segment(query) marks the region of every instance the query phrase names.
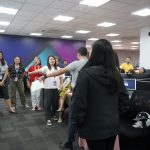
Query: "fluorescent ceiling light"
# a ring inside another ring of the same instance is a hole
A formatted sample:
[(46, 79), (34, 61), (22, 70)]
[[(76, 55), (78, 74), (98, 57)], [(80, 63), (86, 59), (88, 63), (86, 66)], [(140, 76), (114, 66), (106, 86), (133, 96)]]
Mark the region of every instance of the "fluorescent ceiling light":
[(0, 33), (1, 33), (5, 32), (5, 30), (0, 29)]
[(123, 41), (120, 40), (114, 40), (110, 42), (114, 43), (119, 43)]
[(41, 36), (43, 34), (41, 33), (30, 33), (30, 35), (37, 36)]
[(139, 48), (131, 47), (130, 49), (135, 50)]
[(117, 48), (113, 48), (116, 49), (124, 49), (124, 47), (115, 47)]
[(140, 46), (132, 45), (134, 46), (129, 46), (132, 48), (136, 48)]
[(11, 8), (3, 7), (1, 5), (0, 9), (0, 13), (4, 13), (14, 15), (17, 13), (18, 9)]
[(115, 23), (108, 22), (105, 22), (97, 24), (97, 26), (106, 27), (110, 27), (116, 25)]
[(146, 8), (132, 13), (134, 15), (141, 16), (146, 17), (144, 16), (149, 16), (150, 14), (150, 9), (148, 8)]
[(110, 34), (106, 34), (106, 36), (113, 36), (111, 37), (115, 36), (119, 36), (121, 34), (111, 33)]
[(117, 46), (122, 46), (122, 44), (116, 44), (112, 46), (119, 47)]
[(73, 36), (65, 35), (60, 37), (64, 38), (73, 38)]
[(75, 32), (77, 33), (86, 34), (91, 32), (92, 31), (83, 30), (79, 30)]
[(129, 44), (140, 44), (140, 42), (132, 42)]
[(94, 41), (98, 40), (98, 38), (89, 38), (88, 40)]
[(0, 21), (0, 25), (4, 26), (8, 26), (10, 23), (11, 22)]
[(98, 7), (110, 1), (111, 0), (83, 0), (79, 3), (81, 4), (90, 6), (94, 7)]
[(63, 21), (67, 22), (73, 20), (71, 19), (75, 19), (73, 18), (75, 17), (65, 16), (60, 15), (56, 17), (53, 19), (59, 21)]

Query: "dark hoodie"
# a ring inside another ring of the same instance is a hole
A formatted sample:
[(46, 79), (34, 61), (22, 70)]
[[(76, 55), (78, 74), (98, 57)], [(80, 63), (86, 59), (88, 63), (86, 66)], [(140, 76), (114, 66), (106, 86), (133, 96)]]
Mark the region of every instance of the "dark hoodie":
[(111, 84), (107, 74), (104, 72), (104, 68), (101, 66), (93, 66), (95, 67), (90, 67), (84, 70), (80, 71), (73, 94), (71, 104), (70, 112), (70, 116), (74, 121), (77, 125), (79, 130), (79, 136), (86, 139), (93, 140), (105, 139), (116, 135), (119, 133), (119, 128), (120, 124), (119, 119), (119, 114), (120, 114), (124, 113), (127, 109), (129, 105), (129, 98), (128, 93), (123, 83), (123, 81), (121, 81), (121, 87), (119, 91), (114, 94), (110, 92), (113, 85)]

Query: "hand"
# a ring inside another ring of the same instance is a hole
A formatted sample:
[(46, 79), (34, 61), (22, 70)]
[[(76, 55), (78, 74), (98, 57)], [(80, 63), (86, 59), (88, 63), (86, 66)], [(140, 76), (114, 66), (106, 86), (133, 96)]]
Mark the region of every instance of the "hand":
[(4, 81), (1, 81), (0, 84), (0, 86), (4, 86)]
[(32, 73), (33, 72), (28, 72), (28, 75), (31, 75)]
[(39, 80), (40, 82), (43, 81), (44, 77), (45, 76), (41, 76), (40, 78), (39, 76)]
[(60, 85), (58, 89), (60, 92), (63, 88), (63, 85)]

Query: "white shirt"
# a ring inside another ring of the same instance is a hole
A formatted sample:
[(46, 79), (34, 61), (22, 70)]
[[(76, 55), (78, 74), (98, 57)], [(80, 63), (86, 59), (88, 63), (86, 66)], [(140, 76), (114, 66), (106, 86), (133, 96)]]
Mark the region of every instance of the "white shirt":
[(0, 63), (0, 73), (1, 75), (5, 74), (5, 73), (8, 68), (6, 61), (5, 60), (5, 65), (2, 66)]
[[(44, 80), (44, 89), (58, 89), (60, 85), (60, 77), (63, 77), (61, 76), (57, 76), (55, 77), (49, 77)], [(50, 71), (48, 67), (49, 66), (45, 66), (40, 69), (42, 72), (42, 73), (46, 74), (46, 75), (55, 71), (56, 71), (56, 69), (53, 67), (52, 66)], [(57, 67), (57, 70), (59, 70), (60, 68), (61, 67)]]

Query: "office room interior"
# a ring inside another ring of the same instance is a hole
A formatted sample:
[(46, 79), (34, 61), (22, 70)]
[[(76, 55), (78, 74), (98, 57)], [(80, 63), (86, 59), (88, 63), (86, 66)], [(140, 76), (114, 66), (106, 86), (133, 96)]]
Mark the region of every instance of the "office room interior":
[[(117, 69), (122, 79), (129, 96), (129, 108), (126, 113), (126, 116), (119, 120), (120, 129), (115, 138), (113, 149), (109, 148), (99, 150), (150, 150), (150, 125), (150, 65), (149, 61), (150, 57), (150, 0), (61, 0), (0, 0), (0, 150), (77, 150), (96, 150), (98, 149), (91, 149), (86, 139), (78, 136), (78, 132), (76, 130), (75, 139), (71, 148), (63, 145), (67, 140), (68, 136), (69, 121), (69, 108), (72, 94), (76, 88), (72, 87), (70, 92), (65, 91), (67, 96), (62, 108), (60, 108), (61, 103), (58, 98), (56, 115), (51, 118), (52, 124), (45, 121), (45, 114), (46, 114), (44, 94), (44, 80), (55, 77), (50, 77), (43, 71), (39, 72), (41, 77), (34, 79), (43, 83), (42, 87), (38, 87), (40, 99), (38, 104), (33, 106), (31, 85), (30, 81), (30, 73), (29, 68), (34, 65), (36, 56), (41, 62), (41, 66), (37, 70), (48, 65), (49, 57), (58, 61), (58, 71), (64, 68), (75, 61), (81, 61), (78, 57), (78, 50), (83, 47), (87, 49), (89, 61), (95, 43), (99, 40), (105, 39), (110, 43), (113, 51), (117, 54), (119, 61)], [(11, 81), (18, 82), (18, 76), (12, 79), (13, 74), (11, 64), (15, 65), (16, 58), (19, 58), (24, 69), (22, 75), (23, 91), (26, 101), (24, 104), (16, 84), (15, 95), (16, 102), (12, 102), (11, 96), (12, 90)], [(5, 76), (3, 64), (5, 64), (7, 72), (6, 79), (8, 79), (7, 91), (10, 102), (7, 103), (4, 87), (5, 87)], [(72, 71), (70, 75), (63, 74), (63, 82), (69, 78), (70, 80), (69, 86), (72, 82), (71, 79)], [(128, 69), (122, 67), (122, 64), (132, 65), (133, 68)], [(58, 90), (60, 95), (62, 87), (59, 87)], [(129, 62), (126, 61), (130, 58)], [(66, 60), (67, 64), (64, 64)]]

